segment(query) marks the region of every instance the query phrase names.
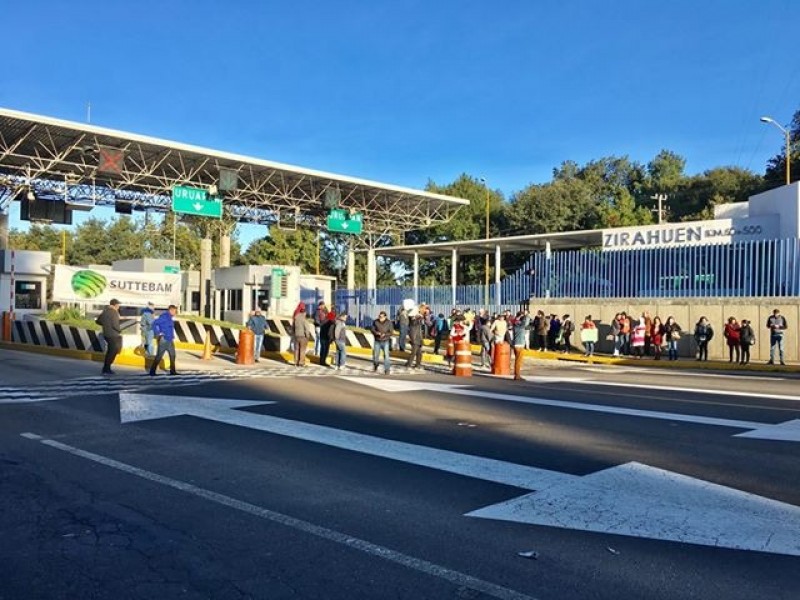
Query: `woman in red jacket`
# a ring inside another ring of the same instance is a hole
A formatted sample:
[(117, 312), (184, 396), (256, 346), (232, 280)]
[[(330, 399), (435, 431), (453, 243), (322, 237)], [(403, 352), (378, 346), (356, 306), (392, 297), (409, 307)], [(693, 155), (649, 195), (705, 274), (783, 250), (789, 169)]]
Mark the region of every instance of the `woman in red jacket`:
[(736, 362), (739, 363), (740, 359), (740, 331), (741, 327), (735, 318), (730, 316), (726, 324), (724, 330), (724, 336), (726, 339), (729, 350), (729, 362), (733, 362), (735, 353)]
[(650, 335), (651, 345), (654, 352), (655, 360), (660, 360), (662, 353), (662, 344), (664, 340), (664, 327), (659, 316), (655, 316), (652, 321)]

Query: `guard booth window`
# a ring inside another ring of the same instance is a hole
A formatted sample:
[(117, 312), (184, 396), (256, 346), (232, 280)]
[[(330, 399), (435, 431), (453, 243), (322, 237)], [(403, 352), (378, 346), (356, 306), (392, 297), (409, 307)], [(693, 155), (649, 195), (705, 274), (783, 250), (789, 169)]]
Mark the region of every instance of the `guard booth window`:
[(227, 309), (233, 311), (242, 311), (243, 292), (240, 288), (235, 290), (229, 290), (228, 297), (228, 305)]
[(41, 290), (42, 286), (41, 282), (23, 281), (15, 281), (15, 299), (14, 303), (16, 309), (25, 309), (38, 310), (42, 309), (42, 297)]

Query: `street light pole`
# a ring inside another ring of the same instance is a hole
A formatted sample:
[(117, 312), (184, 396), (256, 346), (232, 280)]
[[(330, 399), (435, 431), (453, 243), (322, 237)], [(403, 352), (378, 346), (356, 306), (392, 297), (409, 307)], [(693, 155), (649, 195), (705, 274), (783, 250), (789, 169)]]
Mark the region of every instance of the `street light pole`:
[(773, 125), (782, 132), (785, 138), (785, 160), (786, 166), (785, 171), (786, 185), (789, 185), (791, 181), (791, 167), (790, 163), (791, 157), (790, 142), (791, 144), (790, 135), (790, 131), (776, 122), (775, 120), (767, 116), (762, 116), (759, 121)]

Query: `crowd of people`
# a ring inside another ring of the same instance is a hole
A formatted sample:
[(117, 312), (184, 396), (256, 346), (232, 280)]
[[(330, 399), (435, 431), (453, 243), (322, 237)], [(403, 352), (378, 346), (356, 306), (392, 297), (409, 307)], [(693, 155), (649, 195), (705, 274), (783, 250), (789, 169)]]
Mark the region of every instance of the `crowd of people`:
[[(440, 354), (443, 348), (447, 359), (452, 361), (455, 343), (464, 340), (480, 347), (480, 367), (490, 367), (496, 344), (506, 342), (513, 349), (515, 357), (515, 377), (520, 378), (524, 350), (532, 350), (568, 353), (581, 351), (573, 342), (579, 343), (585, 356), (594, 356), (599, 334), (598, 322), (588, 314), (578, 324), (568, 313), (560, 316), (539, 310), (532, 316), (528, 310), (509, 311), (493, 314), (484, 308), (478, 310), (453, 308), (449, 315), (433, 312), (429, 306), (410, 303), (399, 309), (393, 321), (385, 311), (380, 311), (370, 328), (373, 338), (373, 367), (376, 372), (382, 366), (386, 375), (391, 372), (390, 353), (395, 335), (398, 350), (408, 353), (406, 367), (421, 369), (423, 342), (427, 339), (432, 341), (434, 354)], [(687, 331), (671, 315), (664, 319), (644, 311), (636, 316), (621, 311), (614, 316), (605, 339), (613, 344), (613, 356), (678, 360), (678, 343), (682, 336), (690, 336), (694, 343), (697, 361), (707, 361), (709, 344), (715, 335), (714, 325), (703, 316)], [(296, 366), (304, 366), (307, 361), (305, 349), (310, 341), (314, 341), (314, 352), (322, 365), (338, 369), (344, 368), (347, 358), (347, 314), (320, 301), (313, 313), (313, 327), (308, 323), (306, 307), (302, 301), (294, 312), (292, 342)], [(729, 362), (745, 365), (750, 363), (750, 347), (756, 343), (756, 335), (752, 323), (744, 318), (741, 322), (731, 315), (721, 328), (729, 351)], [(770, 337), (770, 364), (775, 364), (776, 357), (784, 365), (784, 334), (787, 328), (787, 321), (776, 308), (766, 324)], [(263, 337), (263, 328), (259, 319), (252, 317), (247, 326)], [(331, 347), (336, 348), (329, 363)]]

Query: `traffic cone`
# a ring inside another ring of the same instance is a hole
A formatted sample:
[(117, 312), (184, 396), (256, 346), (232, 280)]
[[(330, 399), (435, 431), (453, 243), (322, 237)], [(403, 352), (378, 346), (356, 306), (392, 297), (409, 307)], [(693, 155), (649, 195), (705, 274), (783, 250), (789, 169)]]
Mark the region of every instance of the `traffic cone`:
[(202, 356), (202, 360), (212, 360), (212, 347), (211, 343), (210, 332), (206, 331), (204, 346), (204, 348)]

